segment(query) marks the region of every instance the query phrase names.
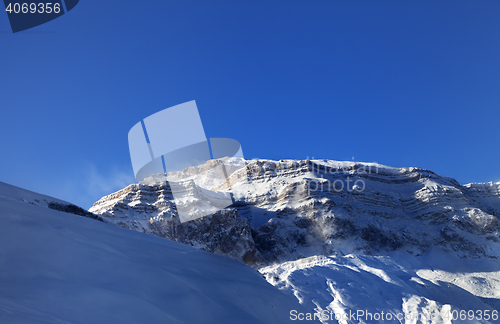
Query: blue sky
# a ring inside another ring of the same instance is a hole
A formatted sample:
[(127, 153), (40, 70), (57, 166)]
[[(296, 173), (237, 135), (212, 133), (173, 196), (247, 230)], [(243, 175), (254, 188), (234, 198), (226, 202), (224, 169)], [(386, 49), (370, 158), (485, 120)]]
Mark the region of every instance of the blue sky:
[(500, 181), (498, 134), (500, 108), (500, 1), (409, 1), (257, 0), (109, 1), (81, 0), (77, 7), (64, 16), (33, 29), (12, 35), (6, 14), (0, 14), (0, 137), (0, 181), (61, 198), (88, 208), (98, 199), (134, 181), (127, 140), (127, 132), (138, 121), (162, 109), (196, 99), (207, 137), (229, 137), (240, 141), (246, 158), (303, 159), (308, 157), (375, 162), (397, 167), (417, 166), (456, 178), (460, 183)]

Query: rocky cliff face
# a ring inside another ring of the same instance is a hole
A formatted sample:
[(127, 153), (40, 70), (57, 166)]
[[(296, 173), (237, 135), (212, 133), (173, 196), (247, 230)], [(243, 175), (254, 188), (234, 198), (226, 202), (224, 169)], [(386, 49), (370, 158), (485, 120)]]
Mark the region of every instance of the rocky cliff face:
[[(500, 183), (471, 184), (463, 186), (453, 179), (440, 176), (430, 171), (417, 168), (393, 168), (376, 164), (332, 161), (328, 160), (257, 160), (247, 161), (241, 160), (231, 163), (229, 180), (214, 184), (213, 190), (232, 191), (236, 201), (233, 205), (210, 216), (185, 223), (179, 222), (169, 185), (165, 182), (152, 185), (133, 184), (96, 202), (90, 211), (117, 225), (163, 237), (208, 251), (228, 256), (257, 267), (274, 263), (294, 260), (314, 255), (342, 255), (354, 252), (361, 252), (369, 255), (381, 250), (404, 250), (417, 256), (433, 245), (462, 257), (500, 257)], [(194, 193), (193, 203), (200, 199)]]

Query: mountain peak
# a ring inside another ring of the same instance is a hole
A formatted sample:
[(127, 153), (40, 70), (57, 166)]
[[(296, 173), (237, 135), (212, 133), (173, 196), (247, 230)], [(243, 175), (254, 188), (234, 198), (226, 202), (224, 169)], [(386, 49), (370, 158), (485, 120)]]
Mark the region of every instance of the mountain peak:
[[(231, 206), (206, 217), (182, 224), (178, 219), (169, 184), (165, 182), (148, 185), (131, 185), (96, 202), (90, 210), (107, 220), (120, 226), (163, 237), (209, 251), (232, 257), (257, 267), (273, 263), (294, 260), (318, 254), (337, 255), (352, 253), (375, 254), (379, 251), (403, 250), (419, 256), (433, 245), (462, 257), (476, 258), (483, 257), (500, 258), (499, 243), (500, 192), (497, 183), (460, 185), (455, 179), (438, 175), (432, 171), (414, 167), (394, 168), (374, 163), (344, 162), (329, 160), (249, 160), (235, 159), (230, 163), (228, 181), (213, 185), (213, 190), (230, 191), (237, 201)], [(193, 194), (191, 202), (194, 206), (202, 198)]]

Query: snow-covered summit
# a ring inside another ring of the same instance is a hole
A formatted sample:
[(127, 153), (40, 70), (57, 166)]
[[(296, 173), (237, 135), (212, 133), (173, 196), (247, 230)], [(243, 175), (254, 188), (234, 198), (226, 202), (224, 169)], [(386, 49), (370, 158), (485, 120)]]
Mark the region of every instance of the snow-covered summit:
[[(151, 185), (133, 184), (96, 202), (90, 210), (117, 225), (156, 235), (238, 259), (255, 266), (294, 260), (313, 255), (340, 255), (354, 253), (375, 254), (382, 250), (403, 250), (418, 256), (434, 245), (461, 257), (478, 258), (482, 257), (499, 258), (500, 200), (498, 184), (486, 184), (462, 185), (452, 178), (441, 176), (429, 170), (417, 168), (393, 168), (374, 163), (342, 162), (326, 160), (254, 160), (234, 163), (228, 180), (215, 186), (214, 190), (231, 190), (236, 200), (235, 204), (211, 216), (183, 224), (179, 223), (168, 183), (159, 183)], [(203, 198), (194, 195), (191, 200), (194, 205)]]

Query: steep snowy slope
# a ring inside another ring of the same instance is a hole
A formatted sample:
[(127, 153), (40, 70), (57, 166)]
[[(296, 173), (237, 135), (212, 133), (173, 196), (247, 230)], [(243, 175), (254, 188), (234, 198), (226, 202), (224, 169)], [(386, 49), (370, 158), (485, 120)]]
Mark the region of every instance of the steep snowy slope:
[(218, 323), (288, 323), (290, 309), (302, 309), (295, 299), (287, 296), (266, 282), (257, 271), (231, 259), (205, 252), (167, 240), (124, 229), (91, 219), (50, 209), (40, 202), (56, 202), (64, 206), (65, 202), (0, 183), (0, 323), (86, 323)]
[(260, 270), (270, 282), (297, 299), (313, 313), (321, 314), (322, 323), (408, 323), (500, 323), (500, 263), (489, 259), (481, 260), (461, 259), (439, 250), (431, 250), (418, 258), (407, 253), (389, 253), (379, 256), (354, 255), (338, 256), (316, 256), (267, 267)]

